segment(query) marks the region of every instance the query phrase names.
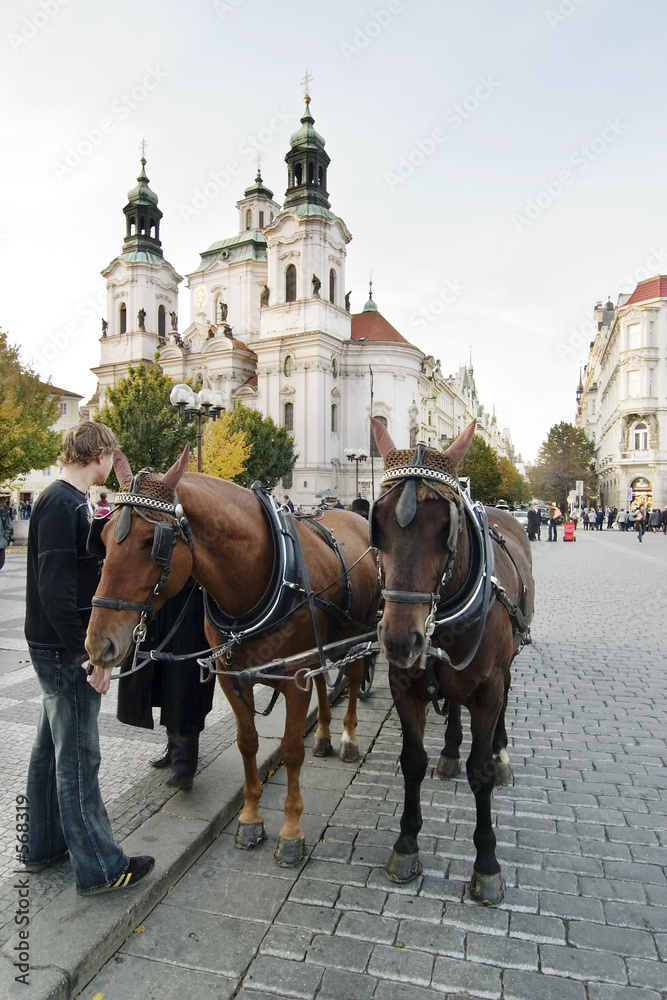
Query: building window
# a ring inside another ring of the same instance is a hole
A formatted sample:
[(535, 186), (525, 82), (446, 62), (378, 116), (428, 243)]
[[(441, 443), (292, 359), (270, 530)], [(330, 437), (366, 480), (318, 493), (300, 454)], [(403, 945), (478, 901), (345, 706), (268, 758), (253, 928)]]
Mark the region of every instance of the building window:
[(285, 377), (290, 377), (293, 372), (293, 360), (292, 356), (288, 354), (285, 358), (283, 364), (283, 373)]
[(260, 210), (259, 215), (259, 227), (261, 230), (264, 226), (264, 212)]
[(627, 374), (627, 393), (628, 397), (633, 398), (639, 397), (640, 393), (640, 370), (630, 370)]
[(331, 433), (338, 433), (338, 408), (337, 404), (331, 404)]
[(308, 166), (308, 184), (313, 186), (315, 178), (315, 168), (314, 163), (311, 162)]
[(121, 303), (119, 310), (119, 332), (122, 334), (126, 333), (127, 327), (127, 318), (126, 307), (125, 303)]
[(644, 451), (648, 449), (648, 430), (647, 426), (643, 421), (635, 425), (633, 438), (634, 450), (640, 451)]
[(164, 305), (160, 305), (158, 309), (158, 336), (161, 340), (166, 338), (166, 313)]
[[(375, 438), (371, 427), (370, 436), (370, 454), (371, 458), (381, 457), (376, 443)], [(382, 416), (377, 416), (373, 419), (375, 419), (384, 426), (387, 427), (387, 419)]]
[(336, 272), (332, 267), (329, 274), (329, 299), (331, 303), (335, 304), (336, 296), (335, 297), (336, 289)]
[(648, 323), (648, 347), (655, 347), (655, 321), (651, 318)]
[(294, 422), (294, 404), (290, 402), (284, 403), (284, 426), (287, 431), (292, 432), (294, 428), (293, 426)]
[(285, 273), (285, 298), (286, 302), (292, 302), (296, 301), (297, 295), (297, 272), (294, 264), (289, 264)]
[(60, 402), (59, 407), (60, 413), (62, 416), (66, 416), (68, 412), (68, 403), (66, 402)]
[(627, 346), (628, 350), (639, 348), (640, 344), (640, 323), (628, 324), (627, 331)]
[(335, 381), (338, 376), (338, 363), (336, 358), (332, 358), (332, 376)]
[(302, 164), (296, 163), (294, 167), (294, 172), (293, 176), (294, 182), (294, 186), (300, 186), (302, 183), (303, 169)]
[(250, 230), (252, 227), (252, 212), (250, 208), (246, 210), (245, 224), (246, 230)]
[(654, 369), (649, 367), (648, 372), (648, 384), (647, 393), (651, 398), (654, 394), (654, 384), (655, 386), (654, 377)]

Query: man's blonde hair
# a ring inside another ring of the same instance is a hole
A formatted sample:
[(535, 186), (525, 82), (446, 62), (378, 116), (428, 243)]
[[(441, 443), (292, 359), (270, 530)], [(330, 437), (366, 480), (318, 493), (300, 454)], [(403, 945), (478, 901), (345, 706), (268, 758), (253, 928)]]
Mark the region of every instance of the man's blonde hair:
[(112, 430), (102, 423), (90, 421), (84, 421), (77, 426), (69, 430), (63, 441), (63, 446), (58, 460), (64, 465), (77, 464), (84, 466), (105, 454), (109, 454), (120, 447)]

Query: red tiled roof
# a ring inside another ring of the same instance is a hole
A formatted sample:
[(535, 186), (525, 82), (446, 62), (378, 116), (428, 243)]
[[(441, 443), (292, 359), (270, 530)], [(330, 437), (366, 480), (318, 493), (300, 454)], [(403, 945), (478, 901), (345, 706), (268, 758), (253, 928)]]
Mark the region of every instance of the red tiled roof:
[(81, 399), (84, 397), (77, 393), (66, 390), (42, 381), (40, 379), (40, 386), (49, 390), (54, 395), (61, 395)]
[(625, 304), (626, 305), (658, 298), (667, 298), (667, 276), (658, 276), (639, 282), (632, 294)]
[(352, 315), (351, 334), (353, 340), (359, 341), (363, 338), (375, 342), (393, 342), (410, 344), (378, 311), (368, 311)]

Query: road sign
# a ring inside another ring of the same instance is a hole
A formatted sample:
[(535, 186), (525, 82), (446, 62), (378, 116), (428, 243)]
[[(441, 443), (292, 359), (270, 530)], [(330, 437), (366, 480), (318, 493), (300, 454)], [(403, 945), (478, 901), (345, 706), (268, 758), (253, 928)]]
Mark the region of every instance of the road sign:
[(633, 500), (634, 492), (632, 487), (628, 487), (627, 490), (627, 498), (628, 502)]
[(584, 491), (584, 482), (582, 481), (576, 481), (576, 492), (579, 497), (583, 497)]

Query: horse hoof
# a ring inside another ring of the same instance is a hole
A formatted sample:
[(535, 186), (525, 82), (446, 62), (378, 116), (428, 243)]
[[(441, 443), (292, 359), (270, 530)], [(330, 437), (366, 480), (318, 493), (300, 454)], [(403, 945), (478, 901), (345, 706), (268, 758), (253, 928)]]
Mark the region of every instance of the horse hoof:
[(261, 820), (255, 823), (245, 823), (239, 822), (235, 838), (235, 846), (240, 849), (247, 850), (254, 848), (266, 838), (263, 821)]
[(340, 760), (347, 763), (351, 763), (357, 761), (359, 757), (359, 748), (356, 742), (343, 741), (340, 745), (338, 755)]
[(503, 901), (505, 893), (505, 882), (500, 872), (489, 875), (483, 875), (474, 871), (470, 885), (472, 898), (477, 902), (485, 906), (497, 906)]
[(316, 757), (325, 757), (331, 755), (333, 751), (331, 740), (329, 737), (314, 737), (312, 751), (312, 755)]
[(454, 777), (461, 772), (461, 762), (460, 758), (454, 758), (446, 757), (441, 755), (436, 766), (436, 774), (443, 779), (449, 779)]
[(292, 867), (298, 864), (304, 859), (306, 852), (305, 838), (285, 838), (281, 837), (274, 852), (274, 858), (277, 864), (281, 867)]
[(510, 763), (497, 760), (495, 760), (495, 786), (507, 786), (512, 782), (513, 776), (513, 771)]
[(405, 883), (410, 881), (422, 873), (423, 869), (418, 853), (406, 855), (393, 851), (390, 859), (385, 869), (385, 874), (390, 881), (397, 883)]

